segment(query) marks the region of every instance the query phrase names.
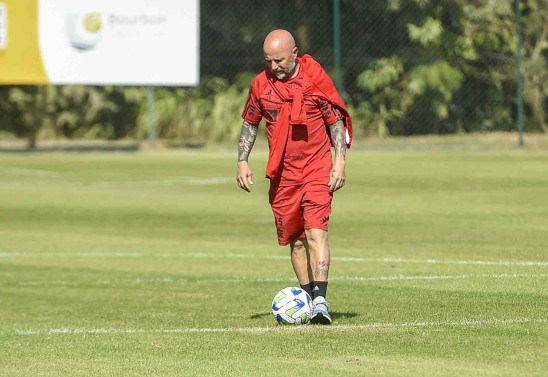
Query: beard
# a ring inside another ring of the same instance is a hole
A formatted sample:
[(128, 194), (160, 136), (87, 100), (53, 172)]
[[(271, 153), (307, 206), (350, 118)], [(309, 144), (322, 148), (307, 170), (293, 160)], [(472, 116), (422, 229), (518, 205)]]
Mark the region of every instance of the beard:
[(285, 69), (281, 72), (275, 73), (275, 76), (280, 80), (282, 80), (289, 77), (287, 76), (295, 69), (296, 65), (296, 60), (294, 59), (292, 63), (291, 62), (287, 69)]

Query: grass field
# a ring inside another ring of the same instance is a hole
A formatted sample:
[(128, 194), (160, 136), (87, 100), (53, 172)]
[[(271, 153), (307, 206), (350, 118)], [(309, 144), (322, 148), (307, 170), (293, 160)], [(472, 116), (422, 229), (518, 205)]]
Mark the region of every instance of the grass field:
[(349, 153), (347, 186), (336, 194), (330, 229), (332, 261), (328, 296), (334, 321), (333, 327), (279, 327), (269, 311), (272, 298), (279, 289), (295, 284), (287, 249), (277, 246), (273, 221), (267, 199), (267, 182), (263, 177), (266, 151), (257, 148), (250, 159), (255, 172), (255, 190), (249, 195), (235, 185), (235, 150), (214, 149), (125, 153), (60, 153), (0, 154), (0, 376), (384, 376), (388, 375), (427, 376), (547, 376), (548, 368), (548, 152), (540, 150), (468, 151), (368, 151), (357, 148)]

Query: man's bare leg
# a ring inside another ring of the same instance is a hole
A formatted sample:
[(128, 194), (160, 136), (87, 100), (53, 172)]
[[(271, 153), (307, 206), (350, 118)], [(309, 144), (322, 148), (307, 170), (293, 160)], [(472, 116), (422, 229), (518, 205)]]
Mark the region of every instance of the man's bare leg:
[(329, 268), (330, 264), (330, 251), (328, 241), (327, 231), (321, 229), (317, 229), (307, 229), (305, 232), (310, 252), (310, 259), (313, 281), (328, 281)]
[(314, 310), (311, 322), (314, 324), (331, 324), (332, 320), (328, 312), (328, 305), (325, 298), (326, 296), (330, 262), (330, 252), (328, 240), (327, 231), (320, 229), (315, 228), (311, 229), (306, 229), (305, 232), (309, 248), (311, 272), (314, 283)]
[(312, 297), (312, 285), (310, 284), (313, 280), (312, 279), (312, 275), (310, 259), (309, 248), (306, 238), (302, 238), (291, 242), (290, 248), (291, 246), (291, 260), (293, 268), (298, 280), (301, 287)]

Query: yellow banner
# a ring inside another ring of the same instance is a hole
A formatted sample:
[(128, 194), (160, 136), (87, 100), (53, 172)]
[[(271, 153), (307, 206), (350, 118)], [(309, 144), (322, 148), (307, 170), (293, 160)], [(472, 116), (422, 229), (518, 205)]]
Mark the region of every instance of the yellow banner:
[(21, 84), (45, 84), (49, 82), (43, 65), (39, 44), (38, 21), (38, 0), (0, 0), (0, 85)]

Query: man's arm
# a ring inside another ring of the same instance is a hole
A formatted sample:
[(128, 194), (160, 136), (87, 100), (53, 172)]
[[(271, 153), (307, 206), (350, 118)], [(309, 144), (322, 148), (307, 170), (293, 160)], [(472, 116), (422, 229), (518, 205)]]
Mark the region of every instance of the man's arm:
[(331, 193), (332, 192), (336, 191), (344, 186), (345, 182), (345, 175), (346, 153), (347, 146), (345, 138), (345, 126), (343, 121), (339, 120), (329, 126), (332, 141), (335, 153), (335, 160), (333, 164), (333, 168), (330, 174), (330, 180), (329, 185)]
[(238, 147), (238, 163), (237, 182), (240, 188), (250, 193), (250, 185), (253, 185), (252, 176), (252, 172), (248, 164), (248, 159), (256, 139), (257, 135), (257, 125), (253, 125), (245, 121), (244, 121), (242, 125)]
[(247, 162), (257, 136), (257, 126), (244, 121), (242, 125), (239, 142), (238, 162), (246, 161)]

